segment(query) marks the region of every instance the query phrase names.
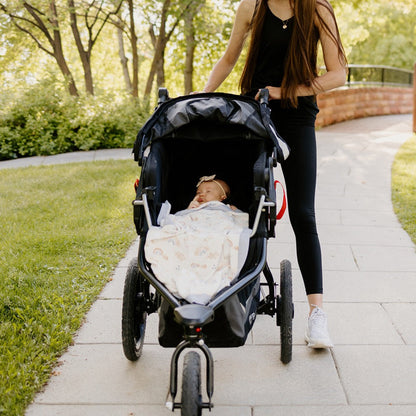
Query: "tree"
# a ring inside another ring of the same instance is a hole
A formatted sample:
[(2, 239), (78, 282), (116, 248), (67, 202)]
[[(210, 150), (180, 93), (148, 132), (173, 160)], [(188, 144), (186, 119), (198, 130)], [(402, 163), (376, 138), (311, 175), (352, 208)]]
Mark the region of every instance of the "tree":
[[(209, 72), (224, 52), (230, 36), (236, 9), (240, 0), (205, 0), (196, 2), (189, 8), (191, 12), (185, 14), (181, 23), (170, 40), (172, 47), (167, 47), (165, 59), (166, 64), (165, 71), (170, 90), (177, 93), (187, 93), (193, 90), (199, 90), (204, 86)], [(236, 67), (221, 87), (222, 91), (238, 92), (238, 81), (244, 59), (244, 52), (242, 58), (237, 62)], [(179, 73), (184, 75), (182, 79), (178, 77)], [(178, 86), (179, 78), (183, 82)]]
[(136, 32), (134, 16), (134, 11), (133, 0), (127, 0), (129, 13), (129, 37), (131, 45), (132, 53), (132, 70), (133, 76), (132, 93), (133, 97), (138, 97), (139, 80), (138, 76), (139, 70), (139, 60), (138, 49), (137, 45), (138, 39)]
[(414, 23), (416, 19), (416, 5), (414, 0), (401, 0), (393, 3), (389, 0), (356, 1), (336, 0), (334, 4), (343, 41), (348, 57), (349, 62), (356, 64), (383, 65), (398, 67), (412, 70), (416, 53), (416, 28)]
[(184, 25), (186, 48), (185, 58), (184, 77), (184, 93), (188, 94), (193, 91), (193, 70), (195, 50), (196, 49), (195, 24), (194, 19), (195, 17), (201, 9), (205, 1), (206, 0), (200, 0), (193, 3), (188, 9), (184, 16)]
[[(8, 15), (16, 27), (30, 37), (39, 48), (54, 58), (67, 83), (70, 94), (75, 96), (79, 95), (75, 81), (64, 54), (63, 41), (63, 31), (62, 26), (66, 26), (62, 11), (69, 14), (70, 26), (83, 70), (86, 93), (94, 95), (94, 87), (91, 63), (91, 57), (92, 51), (104, 27), (112, 15), (116, 14), (120, 8), (123, 0), (92, 0), (88, 3), (83, 1), (67, 0), (66, 8), (60, 0), (51, 0), (47, 3), (41, 0), (23, 1), (9, 1), (7, 7), (5, 2), (0, 0), (0, 9)], [(82, 17), (82, 24), (77, 20)], [(60, 6), (60, 13), (57, 12)]]
[[(119, 52), (120, 61), (127, 91), (134, 97), (137, 98), (139, 89), (139, 64), (138, 41), (138, 36), (136, 31), (135, 14), (136, 9), (133, 0), (126, 0), (127, 6), (126, 11), (128, 15), (124, 19), (121, 8), (115, 19), (111, 19), (111, 23), (116, 27), (117, 33)], [(131, 77), (127, 59), (124, 40), (124, 34), (126, 35), (129, 41), (132, 58), (132, 75)]]
[[(91, 56), (92, 50), (102, 30), (112, 15), (117, 15), (123, 0), (119, 0), (114, 4), (114, 9), (110, 10), (105, 9), (105, 0), (94, 0), (89, 3), (80, 2), (76, 5), (74, 0), (68, 0), (68, 9), (70, 17), (70, 24), (73, 35), (83, 68), (84, 72), (85, 89), (89, 94), (94, 95), (94, 88), (91, 64)], [(86, 47), (82, 41), (81, 31), (78, 22), (78, 14), (83, 17), (86, 42)], [(96, 25), (97, 29), (93, 32)]]
[(74, 96), (79, 96), (75, 81), (64, 54), (56, 0), (49, 0), (47, 10), (43, 11), (34, 4), (25, 1), (22, 3), (23, 8), (15, 6), (14, 7), (6, 6), (5, 2), (0, 2), (0, 7), (2, 11), (8, 15), (15, 26), (20, 30), (30, 36), (39, 48), (54, 58), (59, 68), (65, 79), (69, 93)]
[[(165, 82), (164, 63), (166, 45), (171, 38), (176, 28), (185, 15), (193, 4), (199, 1), (197, 0), (177, 0), (176, 2), (172, 2), (172, 0), (163, 0), (159, 24), (151, 23), (149, 29), (149, 33), (154, 49), (153, 58), (148, 76), (144, 94), (145, 98), (149, 96), (151, 92), (155, 75), (157, 75), (157, 86), (159, 87), (163, 86)], [(154, 32), (158, 25), (158, 33)], [(171, 23), (167, 24), (169, 20)]]
[(124, 40), (123, 33), (125, 29), (124, 23), (120, 17), (118, 17), (117, 21), (113, 21), (116, 27), (119, 51), (120, 62), (122, 67), (122, 69), (126, 90), (131, 94), (133, 89), (129, 70), (128, 65), (128, 59), (126, 55)]

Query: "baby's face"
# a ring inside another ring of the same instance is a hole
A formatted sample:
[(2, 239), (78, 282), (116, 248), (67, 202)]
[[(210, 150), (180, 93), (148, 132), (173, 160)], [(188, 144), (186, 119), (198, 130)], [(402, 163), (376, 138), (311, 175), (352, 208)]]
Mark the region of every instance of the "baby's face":
[(196, 198), (199, 203), (203, 203), (211, 201), (220, 201), (224, 200), (226, 196), (223, 193), (219, 186), (214, 182), (203, 182), (197, 189)]

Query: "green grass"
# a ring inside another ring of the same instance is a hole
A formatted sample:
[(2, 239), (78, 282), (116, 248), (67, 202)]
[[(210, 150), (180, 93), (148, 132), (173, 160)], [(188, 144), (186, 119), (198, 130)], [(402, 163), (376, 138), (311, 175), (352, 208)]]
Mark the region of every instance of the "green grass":
[(133, 161), (107, 161), (88, 163), (0, 170), (0, 376), (0, 415), (21, 415), (36, 393), (47, 380), (57, 359), (70, 344), (74, 333), (79, 327), (86, 312), (102, 288), (109, 279), (114, 268), (136, 236), (133, 223), (131, 202), (134, 198), (133, 184), (139, 169)]
[(415, 244), (416, 244), (416, 134), (403, 144), (396, 155), (392, 169), (392, 199), (395, 212), (400, 222)]

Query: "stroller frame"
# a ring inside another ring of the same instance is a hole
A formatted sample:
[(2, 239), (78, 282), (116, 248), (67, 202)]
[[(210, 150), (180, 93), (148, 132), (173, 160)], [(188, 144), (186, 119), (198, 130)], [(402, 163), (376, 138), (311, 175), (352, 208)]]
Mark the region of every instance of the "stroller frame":
[[(268, 294), (258, 304), (256, 314), (276, 315), (276, 324), (281, 327), (281, 359), (284, 364), (290, 362), (292, 349), (292, 321), (294, 313), (292, 299), (291, 266), (288, 260), (281, 261), (281, 296), (276, 294), (276, 284), (266, 260), (266, 245), (268, 237), (273, 236), (276, 214), (276, 202), (269, 197), (274, 189), (256, 186), (254, 190), (255, 199), (259, 201), (253, 223), (251, 237), (255, 239), (260, 255), (255, 264), (242, 278), (220, 292), (206, 305), (190, 304), (174, 296), (154, 275), (144, 255), (144, 247), (146, 239), (146, 231), (140, 233), (140, 243), (137, 260), (133, 261), (128, 271), (123, 299), (122, 330), (124, 351), (127, 358), (134, 361), (140, 357), (143, 345), (144, 331), (147, 314), (155, 312), (160, 305), (163, 298), (173, 310), (175, 322), (183, 327), (182, 341), (177, 345), (171, 358), (169, 391), (166, 405), (170, 410), (182, 409), (182, 415), (201, 414), (202, 408), (211, 410), (214, 387), (214, 363), (211, 351), (205, 341), (204, 326), (214, 321), (215, 311), (226, 303), (232, 296), (237, 295), (257, 279), (262, 272), (267, 282), (259, 285), (268, 287)], [(203, 403), (199, 392), (194, 392), (198, 397), (189, 398), (187, 393), (182, 390), (182, 402), (175, 401), (178, 390), (178, 366), (179, 358), (183, 351), (190, 348), (200, 350), (206, 359), (206, 390), (208, 401)], [(133, 202), (136, 227), (141, 220), (141, 227), (145, 229), (153, 225), (151, 210), (149, 206), (155, 198), (155, 187), (149, 186), (138, 190), (136, 198)], [(267, 170), (277, 165), (277, 153), (275, 149), (274, 156), (265, 161)], [(262, 90), (260, 97), (260, 106), (268, 106), (268, 90)], [(159, 91), (159, 105), (169, 100), (167, 90), (163, 89)], [(269, 224), (266, 235), (257, 232), (260, 222)], [(137, 287), (135, 286), (132, 293), (126, 290), (129, 279), (137, 280)], [(196, 407), (188, 413), (189, 399)], [(150, 286), (155, 289), (157, 293), (151, 293)], [(126, 307), (128, 296), (131, 301)]]

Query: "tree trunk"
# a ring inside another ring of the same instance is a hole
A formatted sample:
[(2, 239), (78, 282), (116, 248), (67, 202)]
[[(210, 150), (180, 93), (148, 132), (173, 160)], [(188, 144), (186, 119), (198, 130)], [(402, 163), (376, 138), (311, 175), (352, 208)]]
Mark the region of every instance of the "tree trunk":
[(157, 88), (164, 87), (165, 85), (165, 80), (164, 61), (165, 63), (164, 57), (165, 59), (164, 55), (166, 44), (165, 46), (161, 52), (160, 58), (158, 59), (157, 66), (156, 75), (157, 73)]
[(131, 40), (132, 60), (132, 77), (133, 75), (132, 84), (132, 96), (136, 98), (138, 97), (139, 83), (139, 58), (137, 44), (138, 39), (136, 34), (134, 18), (134, 9), (133, 0), (128, 0), (128, 4), (130, 20), (130, 36)]
[(92, 74), (91, 67), (91, 35), (89, 38), (90, 47), (86, 50), (84, 49), (81, 38), (77, 23), (77, 18), (75, 5), (73, 0), (68, 0), (69, 11), (70, 17), (70, 24), (71, 28), (75, 41), (84, 71), (84, 79), (86, 92), (89, 94), (94, 95), (94, 90)]
[(67, 85), (68, 91), (71, 96), (79, 96), (75, 81), (69, 68), (67, 64), (64, 56), (61, 49), (61, 51), (56, 51), (55, 56), (56, 61), (65, 79), (65, 81)]
[(144, 98), (149, 98), (152, 89), (154, 78), (157, 73), (158, 76), (158, 84), (160, 87), (162, 80), (162, 72), (160, 68), (163, 67), (163, 56), (166, 43), (158, 40), (153, 59), (150, 71), (148, 77), (144, 94)]
[(195, 32), (193, 23), (194, 13), (187, 13), (184, 19), (185, 29), (186, 51), (185, 61), (184, 76), (184, 91), (185, 95), (191, 93), (193, 90), (193, 68), (194, 54), (196, 46), (195, 37)]
[(188, 94), (193, 91), (193, 82), (194, 58), (196, 46), (195, 31), (194, 18), (197, 14), (205, 2), (205, 0), (196, 0), (189, 4), (189, 7), (187, 11), (184, 16), (185, 35), (186, 47), (185, 65), (184, 72), (184, 93)]
[[(125, 54), (124, 42), (123, 37), (123, 31), (121, 27), (117, 26), (117, 33), (119, 49), (119, 55), (123, 73), (124, 81), (125, 81), (126, 89), (129, 93), (132, 93), (132, 85), (129, 72), (128, 65), (128, 59)], [(119, 24), (121, 23), (120, 21)]]
[(94, 95), (94, 90), (92, 72), (90, 54), (85, 53), (85, 55), (81, 57), (82, 62), (84, 70), (84, 77), (86, 92), (91, 95)]
[(53, 49), (53, 55), (65, 79), (67, 85), (68, 91), (72, 96), (79, 96), (75, 81), (69, 68), (66, 61), (63, 50), (62, 43), (61, 34), (59, 26), (57, 11), (56, 7), (55, 0), (51, 0), (49, 6), (50, 13), (51, 17), (50, 18), (53, 28), (53, 35), (50, 42)]
[(154, 46), (154, 55), (150, 71), (148, 77), (144, 94), (144, 97), (147, 98), (150, 96), (155, 75), (158, 74), (158, 86), (161, 86), (160, 82), (164, 79), (163, 60), (164, 62), (164, 52), (165, 48), (170, 36), (171, 35), (167, 36), (166, 31), (166, 24), (168, 15), (168, 11), (170, 6), (171, 0), (165, 0), (163, 4), (161, 18), (159, 33), (157, 37), (154, 34), (153, 27), (150, 28), (149, 32), (153, 40)]

